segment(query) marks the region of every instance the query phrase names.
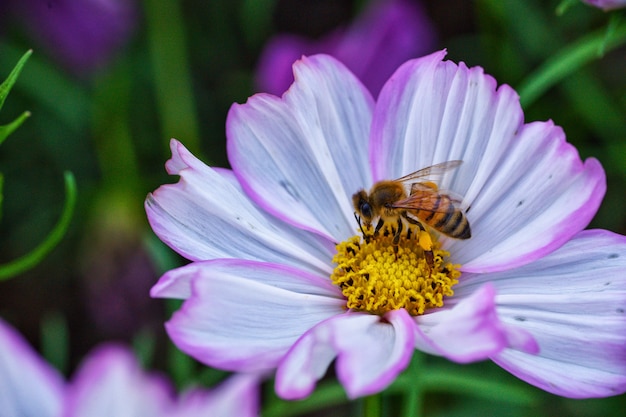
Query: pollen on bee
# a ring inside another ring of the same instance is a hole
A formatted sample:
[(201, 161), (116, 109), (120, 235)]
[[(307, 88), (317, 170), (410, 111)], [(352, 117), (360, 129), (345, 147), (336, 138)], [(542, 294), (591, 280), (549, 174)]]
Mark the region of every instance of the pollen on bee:
[[(332, 282), (340, 288), (346, 299), (346, 309), (368, 312), (372, 314), (383, 315), (389, 311), (404, 308), (413, 316), (424, 314), (429, 309), (443, 306), (445, 297), (453, 295), (452, 287), (457, 283), (460, 276), (459, 266), (446, 261), (450, 254), (442, 249), (436, 237), (414, 225), (395, 242), (391, 227), (384, 226), (386, 230), (365, 240), (361, 235), (356, 235), (337, 245), (337, 253), (332, 261), (337, 265), (331, 275)], [(365, 229), (365, 234), (372, 231)]]

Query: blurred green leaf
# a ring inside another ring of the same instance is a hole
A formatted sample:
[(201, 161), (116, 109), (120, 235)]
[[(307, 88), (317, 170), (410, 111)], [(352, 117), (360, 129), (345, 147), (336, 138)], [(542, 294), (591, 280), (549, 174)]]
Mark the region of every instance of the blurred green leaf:
[[(620, 139), (619, 132), (626, 132), (626, 119), (619, 108), (613, 101), (599, 79), (591, 74), (582, 71), (563, 80), (563, 89), (564, 93), (575, 110), (577, 115), (601, 141), (607, 151), (616, 145), (616, 140)], [(609, 172), (626, 174), (626, 167), (620, 153), (609, 151), (602, 160)]]
[[(22, 56), (5, 81), (0, 86), (0, 110), (1, 110), (8, 95), (11, 89), (15, 83), (20, 73), (26, 62), (32, 53), (31, 49)], [(6, 125), (0, 125), (0, 144), (14, 131), (22, 124), (24, 120), (30, 116), (30, 112), (24, 112), (13, 121)]]
[(20, 73), (26, 62), (32, 53), (32, 50), (28, 50), (20, 59), (7, 78), (0, 86), (0, 111), (4, 104), (5, 100), (16, 81)]
[(181, 265), (181, 258), (170, 248), (157, 237), (152, 231), (146, 233), (143, 239), (143, 244), (158, 274), (162, 274)]
[(556, 9), (556, 15), (559, 16), (563, 15), (568, 9), (576, 4), (580, 4), (580, 0), (562, 0), (559, 4)]
[[(423, 415), (424, 411), (424, 398), (426, 394), (423, 384), (414, 384), (410, 378), (407, 378), (406, 382), (399, 385), (404, 387), (404, 392), (402, 416), (405, 417), (418, 417)], [(407, 369), (402, 373), (409, 375), (418, 375), (426, 366), (426, 359), (427, 355), (417, 350), (416, 350)]]
[(382, 393), (377, 393), (379, 394), (375, 394), (367, 396), (362, 399), (363, 405), (363, 413), (364, 417), (380, 417), (382, 414)]
[(50, 363), (63, 373), (68, 372), (69, 358), (69, 332), (67, 322), (64, 316), (58, 313), (53, 313), (45, 316), (41, 323), (41, 349), (43, 357)]
[(180, 139), (190, 151), (196, 155), (200, 155), (199, 134), (199, 125), (197, 121), (195, 103), (187, 49), (185, 27), (179, 2), (164, 0), (144, 0), (143, 2), (154, 82), (154, 87), (165, 145), (164, 149), (165, 153), (169, 154), (169, 140), (173, 137)]
[[(180, 389), (188, 386), (189, 382), (195, 380), (195, 375), (196, 361), (192, 358), (180, 350), (170, 341), (167, 346), (167, 370), (175, 385)], [(167, 315), (169, 316), (181, 307), (183, 301), (174, 299), (165, 299)]]
[(221, 370), (214, 368), (203, 366), (199, 370), (194, 381), (187, 381), (188, 383), (191, 382), (192, 385), (198, 385), (206, 387), (213, 387), (224, 381), (231, 374), (230, 372)]
[(0, 221), (2, 218), (2, 212), (3, 194), (4, 176), (0, 172)]
[(431, 392), (445, 392), (466, 395), (491, 401), (495, 401), (522, 406), (536, 406), (540, 401), (537, 389), (529, 385), (519, 383), (507, 383), (501, 380), (495, 380), (484, 374), (464, 369), (461, 372), (459, 368), (451, 369), (445, 366), (436, 367), (431, 365), (420, 377), (420, 384), (423, 384), (425, 390)]
[(152, 364), (156, 347), (156, 338), (153, 332), (148, 329), (143, 329), (135, 334), (132, 339), (133, 350), (142, 365), (147, 368)]
[(550, 88), (591, 61), (598, 58), (598, 51), (608, 51), (626, 43), (626, 24), (611, 30), (612, 36), (607, 40), (607, 31), (604, 29), (586, 36), (574, 43), (565, 47), (546, 61), (523, 81), (517, 88), (522, 105), (525, 109)]
[[(81, 84), (70, 78), (51, 62), (36, 54), (29, 60), (29, 64), (20, 78), (20, 91), (29, 97), (31, 101), (43, 106), (53, 114), (68, 127), (75, 131), (79, 131), (85, 127), (89, 117), (88, 112), (90, 108), (90, 98), (86, 88)], [(0, 57), (4, 60), (19, 56), (21, 48), (9, 42), (0, 42)]]
[(181, 351), (173, 344), (168, 343), (167, 366), (168, 373), (172, 378), (176, 386), (180, 389), (187, 386), (190, 381), (194, 380), (195, 364), (195, 360)]
[(241, 6), (240, 15), (241, 27), (244, 33), (248, 45), (252, 48), (256, 49), (260, 48), (265, 41), (271, 31), (273, 14), (277, 0), (244, 0)]
[(403, 372), (389, 387), (388, 392), (407, 392), (412, 389), (421, 390), (428, 393), (449, 393), (457, 395), (464, 395), (475, 398), (521, 406), (536, 406), (540, 401), (539, 390), (527, 384), (518, 381), (510, 382), (495, 378), (479, 369), (473, 367), (449, 364), (441, 364), (425, 363), (418, 369), (411, 367), (408, 372)]
[(76, 203), (77, 195), (76, 183), (73, 175), (69, 172), (64, 173), (66, 197), (64, 207), (59, 221), (43, 242), (40, 243), (37, 247), (27, 254), (15, 260), (0, 266), (0, 281), (8, 279), (26, 271), (37, 265), (51, 250), (55, 248), (65, 234), (70, 224)]
[(99, 166), (102, 177), (103, 188), (113, 188), (118, 195), (125, 190), (133, 191), (140, 188), (141, 175), (139, 173), (139, 166), (130, 125), (131, 111), (131, 93), (132, 67), (126, 64), (117, 66), (99, 78), (94, 91), (92, 102), (92, 109), (93, 141), (99, 162)]
[(346, 396), (345, 391), (341, 384), (335, 380), (325, 381), (318, 384), (314, 392), (308, 398), (298, 401), (285, 401), (278, 398), (273, 389), (273, 384), (270, 384), (271, 389), (266, 393), (267, 400), (267, 404), (262, 413), (263, 417), (284, 417), (295, 416), (347, 403), (349, 401)]
[(2, 144), (7, 137), (12, 133), (30, 116), (30, 112), (25, 111), (13, 121), (6, 125), (0, 125), (0, 144)]
[(609, 23), (607, 25), (605, 32), (604, 42), (600, 46), (598, 53), (599, 57), (603, 56), (606, 52), (606, 47), (610, 40), (614, 38), (616, 34), (616, 31), (620, 26), (622, 19), (622, 15), (619, 13), (613, 13), (610, 17)]

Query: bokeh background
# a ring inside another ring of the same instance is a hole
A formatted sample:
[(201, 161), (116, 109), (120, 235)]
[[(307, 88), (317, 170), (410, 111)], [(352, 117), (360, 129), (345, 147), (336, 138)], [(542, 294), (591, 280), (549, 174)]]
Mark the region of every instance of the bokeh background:
[[(0, 265), (27, 253), (43, 240), (58, 220), (65, 200), (63, 173), (71, 170), (77, 182), (78, 200), (71, 224), (60, 244), (36, 267), (0, 284), (0, 316), (12, 323), (59, 368), (70, 373), (89, 350), (102, 341), (119, 340), (133, 344), (147, 366), (165, 371), (182, 387), (192, 381), (210, 385), (225, 375), (198, 365), (174, 349), (162, 327), (174, 305), (149, 298), (148, 290), (164, 270), (185, 263), (154, 237), (144, 216), (143, 201), (147, 193), (176, 178), (166, 176), (163, 165), (169, 157), (168, 139), (174, 136), (208, 164), (228, 168), (225, 147), (225, 118), (230, 105), (264, 89), (260, 77), (268, 46), (278, 39), (299, 39), (311, 54), (318, 44), (329, 44), (368, 10), (368, 1), (328, 0), (183, 0), (0, 0), (0, 81), (29, 48), (34, 51), (0, 113), (0, 124), (6, 124), (28, 109), (32, 116), (0, 146), (0, 171), (4, 177), (2, 216), (0, 220)], [(420, 11), (418, 29), (420, 44), (409, 52), (411, 57), (447, 47), (449, 59), (483, 67), (500, 82), (524, 89), (544, 64), (587, 37), (610, 36), (626, 19), (622, 11), (608, 13), (574, 0), (565, 8), (561, 0), (446, 0), (422, 2), (406, 0)], [(594, 156), (601, 161), (608, 175), (608, 192), (592, 226), (626, 234), (626, 47), (600, 48), (588, 64), (575, 68), (549, 89), (523, 102), (526, 121), (551, 119), (564, 128), (569, 141), (577, 147), (582, 157)], [(489, 375), (490, 385), (445, 382), (434, 383), (422, 407), (427, 416), (497, 415), (502, 416), (624, 416), (626, 397), (578, 401), (559, 398), (532, 389), (490, 363), (461, 366), (422, 356), (421, 362), (447, 368), (451, 375)], [(357, 415), (362, 404), (338, 398), (319, 411), (303, 411), (303, 415)], [(282, 415), (268, 383), (264, 398), (275, 406), (263, 415)], [(393, 412), (394, 395), (390, 394), (383, 405)], [(292, 407), (286, 413), (300, 412)]]

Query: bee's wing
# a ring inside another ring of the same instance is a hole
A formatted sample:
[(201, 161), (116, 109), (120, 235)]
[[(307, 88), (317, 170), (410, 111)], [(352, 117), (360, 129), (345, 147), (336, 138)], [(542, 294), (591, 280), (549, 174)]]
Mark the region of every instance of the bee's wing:
[(439, 183), (442, 175), (456, 168), (462, 164), (463, 160), (451, 160), (445, 162), (439, 163), (419, 170), (395, 180), (404, 184), (410, 184), (418, 182), (427, 182), (429, 181)]
[(455, 208), (459, 210), (466, 211), (468, 208), (462, 197), (450, 191), (444, 190), (437, 190), (432, 184), (422, 183), (413, 183), (411, 186), (411, 193), (407, 198), (395, 202), (392, 206), (395, 208), (410, 210), (419, 210), (435, 212), (446, 212), (450, 209), (447, 204), (440, 205), (440, 198), (448, 198)]

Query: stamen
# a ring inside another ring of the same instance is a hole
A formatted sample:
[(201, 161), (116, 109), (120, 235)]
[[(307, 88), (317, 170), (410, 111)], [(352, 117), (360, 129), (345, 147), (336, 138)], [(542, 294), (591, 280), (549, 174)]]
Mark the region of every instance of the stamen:
[(373, 314), (382, 315), (389, 311), (404, 308), (413, 316), (422, 315), (427, 309), (444, 306), (444, 297), (453, 295), (452, 286), (456, 284), (461, 274), (458, 270), (459, 266), (446, 261), (449, 253), (440, 249), (440, 245), (435, 236), (413, 225), (409, 226), (409, 232), (403, 233), (396, 246), (393, 242), (394, 238), (392, 227), (385, 225), (383, 231), (375, 236), (370, 235), (365, 240), (360, 235), (356, 235), (337, 245), (337, 253), (332, 261), (337, 264), (331, 276), (332, 282), (340, 287), (347, 300), (346, 307), (351, 310), (368, 312)]

